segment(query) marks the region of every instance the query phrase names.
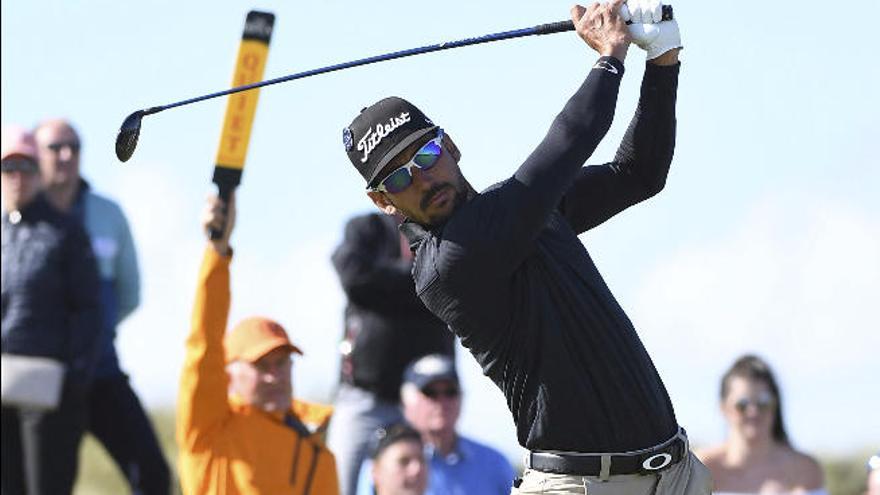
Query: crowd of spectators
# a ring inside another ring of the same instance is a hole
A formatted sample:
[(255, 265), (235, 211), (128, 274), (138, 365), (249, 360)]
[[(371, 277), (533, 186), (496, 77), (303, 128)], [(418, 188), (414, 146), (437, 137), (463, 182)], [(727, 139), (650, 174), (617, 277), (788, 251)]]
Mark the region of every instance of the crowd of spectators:
[[(303, 352), (279, 322), (263, 317), (248, 318), (227, 329), (231, 293), (229, 268), (234, 254), (230, 242), (236, 219), (235, 197), (208, 199), (201, 227), (206, 237), (179, 391), (177, 426), (179, 480), (174, 480), (147, 415), (114, 350), (116, 327), (141, 303), (138, 261), (128, 222), (117, 203), (96, 193), (80, 174), (81, 138), (69, 121), (50, 118), (32, 130), (4, 125), (2, 148), (2, 342), (4, 382), (2, 416), (2, 494), (70, 493), (76, 477), (80, 439), (88, 431), (104, 446), (135, 494), (169, 494), (177, 482), (187, 494), (273, 493), (366, 495), (423, 494), (509, 494), (516, 474), (508, 459), (496, 450), (457, 431), (464, 391), (455, 366), (454, 335), (415, 297), (410, 246), (397, 229), (403, 217), (374, 214), (355, 217), (345, 226), (343, 240), (331, 257), (347, 299), (340, 351), (340, 377), (334, 404), (314, 404), (297, 398), (292, 386), (293, 362)], [(781, 390), (768, 362), (752, 354), (739, 357), (721, 378), (719, 406), (728, 428), (724, 442), (695, 452), (712, 473), (715, 494), (790, 493), (826, 495), (821, 467), (814, 458), (795, 449), (785, 427)], [(866, 495), (880, 491), (880, 459), (871, 458)]]

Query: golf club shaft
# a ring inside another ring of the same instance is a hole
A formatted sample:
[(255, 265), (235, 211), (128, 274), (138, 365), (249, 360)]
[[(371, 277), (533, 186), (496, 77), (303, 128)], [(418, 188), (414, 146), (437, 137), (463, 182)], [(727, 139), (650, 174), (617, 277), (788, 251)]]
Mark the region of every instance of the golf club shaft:
[[(454, 41), (446, 42), (379, 55), (333, 65), (232, 88), (166, 105), (152, 107), (144, 110), (142, 115), (148, 115), (172, 108), (275, 84), (374, 63), (460, 47), (504, 40), (535, 35), (541, 35), (574, 30), (574, 25), (572, 21), (561, 21), (536, 26)], [(672, 7), (668, 5), (663, 5), (663, 20), (672, 19)]]
[(360, 59), (298, 73), (245, 85), (177, 102), (145, 109), (143, 115), (149, 115), (173, 108), (240, 92), (289, 81), (364, 65), (433, 52), (466, 46), (537, 35), (556, 33), (567, 31), (574, 31), (574, 24), (570, 21), (561, 21), (520, 29), (459, 40), (440, 43)]
[[(144, 110), (144, 115), (148, 115), (172, 108), (266, 86), (364, 65), (416, 55), (465, 46), (541, 34), (546, 34), (574, 29), (572, 21), (556, 23), (486, 35), (478, 37), (431, 45), (379, 55), (315, 69), (232, 88), (225, 90), (165, 105), (153, 107)], [(555, 30), (544, 32), (540, 30), (545, 26), (555, 26)], [(558, 24), (568, 24), (567, 29), (556, 26)]]
[[(143, 117), (172, 108), (279, 83), (378, 62), (460, 47), (534, 35), (541, 35), (574, 30), (574, 24), (570, 20), (531, 27), (431, 45), (370, 57), (311, 70), (264, 81), (248, 84), (166, 105), (152, 107), (134, 112), (127, 116), (119, 130), (115, 145), (117, 158), (123, 163), (130, 159), (137, 145)], [(663, 5), (662, 10), (662, 21), (673, 20), (673, 10), (671, 5)]]

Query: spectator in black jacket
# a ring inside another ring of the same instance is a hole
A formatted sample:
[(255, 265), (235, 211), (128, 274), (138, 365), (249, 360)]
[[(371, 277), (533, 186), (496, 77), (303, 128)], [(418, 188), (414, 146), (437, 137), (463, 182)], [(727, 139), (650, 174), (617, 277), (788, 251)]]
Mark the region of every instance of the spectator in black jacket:
[(368, 445), (372, 434), (378, 427), (403, 420), (399, 404), (403, 371), (411, 361), (428, 354), (442, 354), (453, 357), (455, 339), (443, 323), (429, 312), (416, 296), (411, 275), (412, 256), (408, 243), (398, 231), (398, 223), (403, 218), (379, 214), (368, 214), (353, 218), (346, 224), (343, 241), (333, 254), (332, 260), (348, 299), (346, 310), (339, 389), (336, 398), (334, 415), (328, 434), (328, 443), (336, 458), (342, 495), (355, 494), (360, 465), (368, 453)]
[(65, 364), (65, 373), (59, 405), (51, 411), (4, 403), (2, 413), (2, 494), (42, 493), (61, 494), (71, 493), (77, 469), (78, 446), (86, 423), (86, 394), (98, 357), (101, 320), (97, 267), (87, 235), (78, 222), (54, 209), (39, 191), (40, 184), (35, 143), (32, 136), (22, 129), (4, 126), (2, 136), (2, 276), (2, 354), (51, 358)]

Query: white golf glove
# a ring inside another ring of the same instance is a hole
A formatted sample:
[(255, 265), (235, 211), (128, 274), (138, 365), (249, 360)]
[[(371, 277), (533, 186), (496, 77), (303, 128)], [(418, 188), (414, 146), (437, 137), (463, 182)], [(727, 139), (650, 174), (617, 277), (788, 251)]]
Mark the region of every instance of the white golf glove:
[(628, 27), (635, 44), (647, 52), (647, 60), (652, 60), (672, 49), (682, 48), (679, 29), (676, 20), (662, 21), (662, 3), (658, 0), (627, 0), (622, 6), (620, 12), (622, 19), (626, 22), (633, 22)]

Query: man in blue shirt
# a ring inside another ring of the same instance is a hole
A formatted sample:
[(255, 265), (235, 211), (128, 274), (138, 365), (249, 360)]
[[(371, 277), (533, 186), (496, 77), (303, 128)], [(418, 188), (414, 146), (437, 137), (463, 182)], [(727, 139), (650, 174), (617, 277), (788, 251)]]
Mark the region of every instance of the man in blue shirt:
[[(405, 371), (401, 394), (404, 417), (422, 436), (430, 468), (427, 495), (504, 494), (509, 494), (515, 474), (510, 464), (502, 454), (489, 447), (460, 435), (455, 429), (461, 410), (461, 388), (453, 361), (447, 356), (435, 354), (423, 357), (412, 363)], [(358, 487), (358, 495), (368, 495), (372, 493), (372, 487), (369, 479), (371, 466), (367, 460), (362, 466)]]
[(104, 316), (101, 349), (88, 397), (89, 407), (88, 429), (108, 451), (136, 494), (164, 495), (169, 493), (171, 486), (170, 471), (148, 417), (127, 376), (121, 369), (115, 347), (116, 327), (138, 307), (140, 299), (140, 278), (134, 243), (128, 223), (120, 207), (114, 202), (94, 192), (80, 174), (80, 157), (81, 141), (78, 133), (68, 121), (61, 119), (49, 119), (39, 124), (34, 132), (47, 199), (58, 209), (73, 216), (84, 226), (89, 236), (98, 265), (101, 282), (101, 302)]

